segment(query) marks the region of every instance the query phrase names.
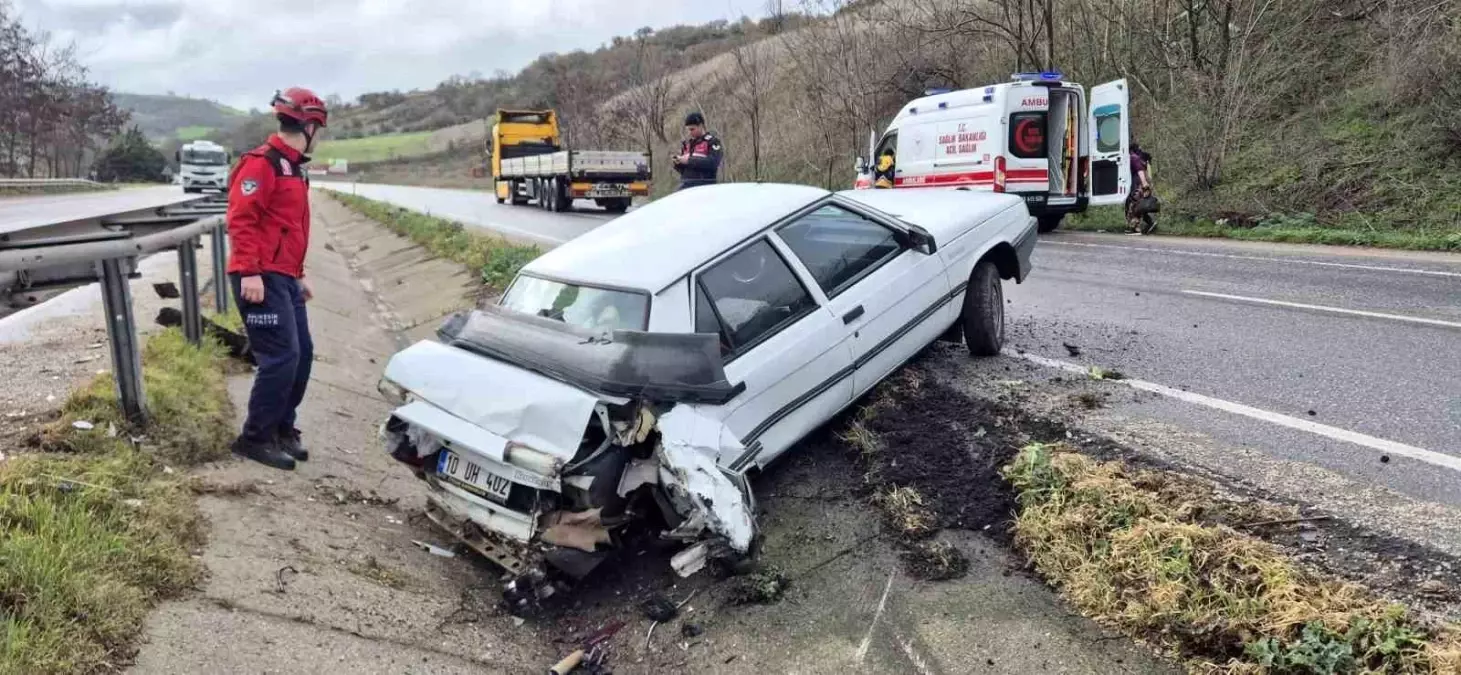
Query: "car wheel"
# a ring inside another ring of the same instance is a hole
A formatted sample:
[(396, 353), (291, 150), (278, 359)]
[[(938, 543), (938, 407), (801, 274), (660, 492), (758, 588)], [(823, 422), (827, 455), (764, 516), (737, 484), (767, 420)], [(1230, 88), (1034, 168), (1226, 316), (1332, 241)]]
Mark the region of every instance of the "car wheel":
[(971, 354), (976, 357), (995, 356), (1001, 351), (1004, 334), (1004, 300), (1002, 290), (1002, 282), (998, 269), (992, 261), (986, 259), (979, 262), (972, 273), (965, 295), (963, 310), (964, 333), (967, 346)]
[(1037, 220), (1039, 233), (1047, 233), (1055, 231), (1059, 226), (1063, 219), (1063, 214), (1057, 214), (1053, 215), (1045, 215), (1039, 216)]

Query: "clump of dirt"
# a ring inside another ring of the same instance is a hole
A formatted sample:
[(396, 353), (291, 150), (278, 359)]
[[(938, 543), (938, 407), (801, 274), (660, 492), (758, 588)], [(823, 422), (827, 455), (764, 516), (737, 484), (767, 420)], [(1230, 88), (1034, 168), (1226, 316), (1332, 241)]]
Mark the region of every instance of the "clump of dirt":
[(909, 368), (893, 380), (867, 408), (861, 426), (876, 439), (876, 453), (859, 448), (871, 481), (883, 496), (879, 505), (899, 507), (888, 511), (893, 522), (903, 522), (908, 501), (931, 514), (937, 528), (987, 529), (998, 535), (1005, 530), (1014, 506), (1012, 495), (998, 471), (1019, 448), (1017, 420), (1012, 413), (985, 402), (973, 400), (944, 385), (924, 380), (916, 369)]
[(910, 575), (919, 579), (934, 581), (950, 580), (963, 577), (967, 574), (970, 564), (968, 558), (959, 550), (951, 544), (941, 541), (924, 541), (907, 546), (901, 555)]
[(1071, 395), (1071, 401), (1073, 405), (1086, 410), (1094, 410), (1104, 407), (1105, 403), (1105, 399), (1104, 395), (1098, 392), (1086, 391)]
[(776, 567), (767, 567), (765, 569), (732, 579), (727, 594), (727, 602), (732, 605), (773, 604), (780, 601), (790, 584), (789, 578)]

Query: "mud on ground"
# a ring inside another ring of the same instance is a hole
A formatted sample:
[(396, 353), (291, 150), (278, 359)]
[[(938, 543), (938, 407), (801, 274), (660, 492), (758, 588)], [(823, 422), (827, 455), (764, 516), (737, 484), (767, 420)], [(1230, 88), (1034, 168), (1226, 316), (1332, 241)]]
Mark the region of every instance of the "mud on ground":
[[(868, 426), (886, 430), (887, 457), (903, 466), (875, 468), (888, 480), (897, 480), (928, 493), (946, 527), (962, 527), (973, 506), (1005, 505), (1004, 515), (1013, 511), (1003, 479), (962, 489), (951, 476), (988, 474), (991, 464), (1002, 465), (1020, 447), (1029, 442), (1062, 443), (1097, 459), (1123, 462), (1132, 473), (1139, 473), (1138, 484), (1192, 510), (1198, 522), (1228, 526), (1275, 544), (1306, 567), (1357, 583), (1431, 614), (1453, 619), (1461, 616), (1461, 557), (1354, 520), (1348, 513), (1324, 511), (1302, 501), (1273, 493), (1229, 473), (1219, 473), (1116, 439), (1092, 419), (1107, 399), (1142, 395), (1113, 383), (1068, 376), (1055, 376), (1030, 364), (1004, 365), (989, 361), (971, 361), (962, 348), (936, 344), (908, 368), (923, 382), (919, 388), (889, 387), (899, 410), (918, 411), (917, 415), (881, 415)], [(1009, 518), (986, 524), (978, 518), (968, 522), (1001, 534)], [(979, 418), (993, 420), (980, 431)], [(964, 454), (951, 449), (969, 448)]]

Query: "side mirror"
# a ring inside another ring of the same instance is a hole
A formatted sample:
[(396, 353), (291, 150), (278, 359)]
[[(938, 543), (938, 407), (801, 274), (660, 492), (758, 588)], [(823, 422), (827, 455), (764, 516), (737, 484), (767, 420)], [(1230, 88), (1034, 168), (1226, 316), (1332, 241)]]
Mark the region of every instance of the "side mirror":
[(865, 174), (868, 170), (868, 166), (865, 159), (858, 155), (855, 160), (854, 170), (858, 174)]
[(927, 255), (932, 255), (937, 252), (937, 245), (932, 235), (924, 229), (910, 224), (907, 233), (907, 242), (910, 247)]

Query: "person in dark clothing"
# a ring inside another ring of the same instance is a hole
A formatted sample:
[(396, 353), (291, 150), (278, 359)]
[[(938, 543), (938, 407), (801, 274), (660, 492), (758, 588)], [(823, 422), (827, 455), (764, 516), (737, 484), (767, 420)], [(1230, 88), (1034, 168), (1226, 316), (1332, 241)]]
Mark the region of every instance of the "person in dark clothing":
[(1128, 226), (1128, 234), (1135, 235), (1149, 234), (1155, 227), (1155, 222), (1151, 213), (1142, 213), (1138, 207), (1142, 200), (1153, 193), (1150, 176), (1150, 167), (1151, 155), (1146, 152), (1136, 142), (1130, 144), (1130, 165), (1133, 187), (1125, 203)]
[(723, 146), (721, 140), (713, 134), (706, 131), (704, 116), (698, 112), (692, 112), (685, 118), (685, 126), (689, 138), (682, 142), (679, 153), (673, 160), (674, 167), (681, 177), (680, 189), (716, 183), (723, 154)]
[(279, 130), (265, 144), (242, 155), (230, 179), (227, 214), (230, 253), (227, 271), (258, 369), (251, 392), (244, 429), (231, 448), (234, 454), (280, 469), (293, 470), (297, 462), (309, 459), (296, 423), (296, 411), (304, 397), (314, 357), (305, 304), (312, 298), (312, 289), (305, 277), (304, 264), (310, 236), (309, 189), (305, 166), (319, 130), (327, 124), (326, 104), (308, 89), (292, 88), (276, 94), (271, 105), (279, 121)]

